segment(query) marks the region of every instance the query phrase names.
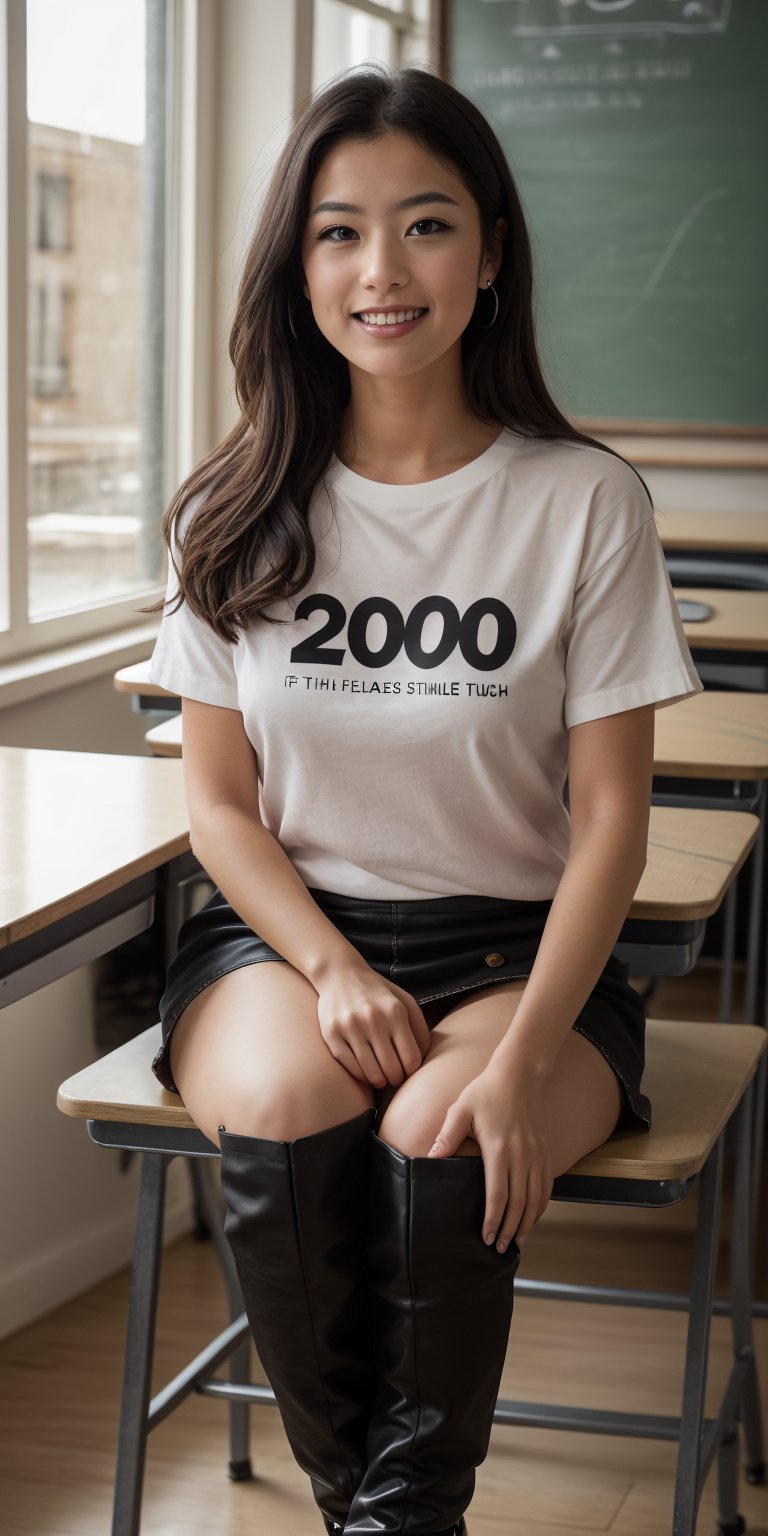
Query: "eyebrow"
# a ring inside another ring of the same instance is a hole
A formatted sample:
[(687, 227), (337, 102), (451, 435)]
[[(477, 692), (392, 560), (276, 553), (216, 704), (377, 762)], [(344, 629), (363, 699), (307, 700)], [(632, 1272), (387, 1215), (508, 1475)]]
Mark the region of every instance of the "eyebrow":
[[(395, 204), (391, 211), (395, 212), (430, 203), (449, 204), (457, 207), (461, 206), (455, 199), (438, 191), (429, 191), (412, 195)], [(365, 211), (360, 207), (349, 203), (327, 201), (319, 204), (311, 211), (312, 215), (323, 212), (340, 212), (361, 214)]]

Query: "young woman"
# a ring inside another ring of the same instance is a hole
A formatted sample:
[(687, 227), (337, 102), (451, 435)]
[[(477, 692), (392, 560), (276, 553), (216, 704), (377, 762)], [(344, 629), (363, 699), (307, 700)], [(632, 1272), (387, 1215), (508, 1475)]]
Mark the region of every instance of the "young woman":
[(276, 165), (242, 275), (230, 345), (241, 419), (176, 493), (163, 522), (172, 557), (167, 600), (150, 676), (183, 699), (184, 770), (193, 850), (216, 884), (213, 897), (183, 925), (161, 1005), (163, 1044), (153, 1068), (220, 1150), (226, 1221), (251, 1327), (296, 1459), (307, 1472), (328, 1532), (466, 1536), (465, 1513), (487, 1448), (508, 1336), (520, 1247), (548, 1205), (554, 1178), (616, 1131), (647, 1129), (652, 1109), (641, 1091), (645, 1019), (641, 1000), (612, 953), (646, 860), (655, 708), (701, 690), (678, 617), (645, 484), (626, 461), (571, 426), (548, 394), (536, 352), (530, 245), (519, 197), (501, 147), (484, 117), (457, 89), (423, 69), (367, 66), (339, 76), (305, 108)]

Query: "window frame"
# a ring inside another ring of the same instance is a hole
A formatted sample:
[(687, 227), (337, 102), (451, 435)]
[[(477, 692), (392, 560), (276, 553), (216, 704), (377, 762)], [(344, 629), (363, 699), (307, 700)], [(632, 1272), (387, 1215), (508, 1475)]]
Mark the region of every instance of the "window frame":
[[(165, 594), (167, 564), (158, 583), (64, 613), (31, 620), (27, 611), (28, 547), (28, 164), (26, 73), (26, 0), (0, 0), (0, 141), (6, 188), (0, 219), (0, 460), (7, 467), (0, 483), (0, 665), (83, 642), (146, 630), (148, 621), (158, 627), (160, 618), (135, 611)], [(215, 0), (166, 0), (166, 188), (164, 394), (165, 434), (161, 489), (165, 506), (182, 480), (210, 448), (212, 328), (209, 315), (214, 237), (214, 164), (210, 150), (215, 120)]]
[[(446, 22), (446, 0), (426, 0), (426, 20), (422, 21), (414, 13), (414, 0), (402, 0), (402, 8), (397, 10), (373, 0), (334, 0), (337, 4), (384, 22), (390, 26), (394, 35), (394, 67), (400, 67), (411, 62), (431, 61), (437, 68), (442, 68), (441, 40)], [(315, 0), (295, 0), (297, 10), (296, 40), (295, 97), (297, 102), (310, 97), (311, 91)]]

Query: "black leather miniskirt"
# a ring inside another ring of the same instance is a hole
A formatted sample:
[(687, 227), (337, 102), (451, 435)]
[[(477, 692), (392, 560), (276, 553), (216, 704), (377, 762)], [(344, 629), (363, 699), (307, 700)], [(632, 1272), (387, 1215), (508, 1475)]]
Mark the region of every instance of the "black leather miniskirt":
[[(307, 887), (314, 901), (374, 970), (411, 994), (419, 1003), (431, 1030), (461, 997), (488, 984), (530, 975), (552, 900), (526, 902), (479, 895), (455, 895), (426, 899), (388, 900), (363, 898)], [(170, 1069), (169, 1042), (172, 1029), (187, 1004), (215, 979), (246, 964), (285, 960), (240, 918), (217, 887), (207, 903), (183, 922), (159, 1007), (162, 1044), (152, 1063), (153, 1073), (167, 1090), (178, 1093)], [(629, 968), (612, 955), (572, 1027), (592, 1042), (612, 1067), (624, 1090), (624, 1102), (617, 1129), (647, 1130), (651, 1122), (651, 1101), (639, 1090), (644, 1066), (645, 1012), (642, 998), (628, 983)]]

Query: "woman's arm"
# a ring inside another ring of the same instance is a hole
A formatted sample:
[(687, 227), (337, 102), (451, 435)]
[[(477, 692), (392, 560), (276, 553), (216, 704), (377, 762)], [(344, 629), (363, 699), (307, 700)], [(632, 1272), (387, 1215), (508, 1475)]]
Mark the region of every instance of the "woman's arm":
[(571, 841), (566, 867), (552, 903), (533, 968), (510, 1025), (483, 1072), (466, 1087), (448, 1111), (429, 1156), (453, 1155), (467, 1134), (478, 1140), (484, 1161), (486, 1194), (483, 1237), (502, 1251), (513, 1236), (521, 1246), (548, 1204), (553, 1184), (542, 1091), (559, 1052), (612, 951), (645, 866), (653, 766), (654, 710), (653, 704), (573, 726), (569, 734), (569, 786), (571, 813)]
[(614, 948), (646, 864), (653, 767), (655, 706), (649, 705), (575, 725), (569, 732), (569, 786), (571, 833), (569, 855), (541, 939), (534, 966), (509, 1029), (490, 1059), (489, 1070), (547, 1079), (562, 1046)]
[(272, 947), (309, 980), (318, 995), (318, 1025), (329, 1050), (356, 1079), (375, 1086), (398, 1085), (420, 1066), (429, 1044), (429, 1030), (419, 1004), (392, 981), (380, 977), (319, 907), (280, 842), (262, 822), (259, 803), (257, 761), (239, 710), (182, 698), (183, 767), (192, 850), (237, 914)]
[(236, 912), (257, 933), (316, 986), (330, 969), (360, 964), (360, 955), (318, 907), (285, 851), (262, 821), (260, 814), (256, 755), (245, 731), (240, 711), (182, 698), (183, 771), (190, 822), (190, 842), (194, 854)]

